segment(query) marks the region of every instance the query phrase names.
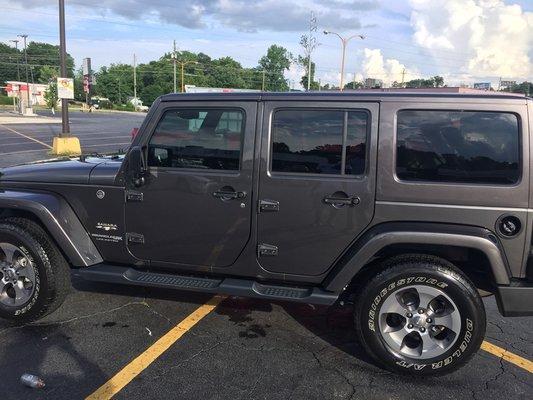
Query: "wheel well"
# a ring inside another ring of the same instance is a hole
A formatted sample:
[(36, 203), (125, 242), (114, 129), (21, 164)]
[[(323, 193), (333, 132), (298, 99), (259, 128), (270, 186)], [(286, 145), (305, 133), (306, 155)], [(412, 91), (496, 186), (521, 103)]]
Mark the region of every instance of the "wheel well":
[(0, 218), (6, 218), (11, 217), (24, 218), (32, 221), (39, 225), (47, 234), (51, 240), (56, 246), (66, 261), (70, 264), (70, 260), (69, 259), (62, 249), (58, 244), (55, 238), (51, 234), (48, 229), (37, 216), (32, 213), (25, 210), (5, 208), (0, 208)]
[(439, 245), (432, 245), (394, 244), (381, 249), (353, 278), (349, 286), (349, 292), (355, 290), (380, 271), (382, 263), (386, 259), (403, 254), (425, 254), (440, 257), (452, 263), (462, 271), (474, 284), (479, 290), (491, 293), (495, 292), (494, 278), (489, 260), (485, 254), (479, 250), (470, 248), (453, 246)]

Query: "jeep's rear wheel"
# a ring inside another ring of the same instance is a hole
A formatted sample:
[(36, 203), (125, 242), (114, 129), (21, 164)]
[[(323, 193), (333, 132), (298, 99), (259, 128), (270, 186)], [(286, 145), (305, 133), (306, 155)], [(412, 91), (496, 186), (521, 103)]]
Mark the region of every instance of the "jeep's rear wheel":
[(21, 218), (6, 218), (0, 220), (0, 317), (20, 323), (36, 320), (43, 317), (58, 308), (64, 300), (70, 288), (70, 277), (68, 265), (60, 252), (44, 230), (37, 224), (30, 220)]
[(368, 281), (359, 296), (355, 308), (355, 318), (357, 334), (360, 342), (376, 362), (387, 369), (397, 372), (415, 375), (438, 375), (454, 371), (465, 363), (479, 349), (485, 333), (485, 313), (482, 301), (475, 287), (463, 273), (452, 264), (438, 257), (422, 255), (405, 255), (390, 259), (383, 266), (383, 270)]

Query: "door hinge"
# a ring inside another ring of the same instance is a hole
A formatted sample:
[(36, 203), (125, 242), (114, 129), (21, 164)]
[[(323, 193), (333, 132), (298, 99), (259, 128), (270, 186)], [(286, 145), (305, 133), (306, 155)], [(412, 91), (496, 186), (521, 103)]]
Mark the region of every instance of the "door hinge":
[(259, 200), (259, 212), (278, 212), (279, 210), (279, 201), (271, 200)]
[(143, 244), (144, 244), (144, 235), (136, 233), (127, 233), (126, 235), (128, 243)]
[(258, 247), (258, 255), (259, 257), (264, 256), (277, 256), (278, 254), (278, 247), (273, 245), (267, 244), (259, 244)]
[(142, 202), (144, 198), (143, 193), (144, 192), (132, 191), (126, 191), (126, 201), (129, 202)]

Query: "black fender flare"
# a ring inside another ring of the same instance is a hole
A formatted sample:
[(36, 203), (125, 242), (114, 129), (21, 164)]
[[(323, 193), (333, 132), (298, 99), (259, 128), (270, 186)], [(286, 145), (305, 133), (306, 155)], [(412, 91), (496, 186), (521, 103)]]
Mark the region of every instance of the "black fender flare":
[(74, 266), (81, 267), (93, 265), (103, 262), (102, 257), (74, 211), (64, 198), (53, 193), (21, 190), (5, 190), (0, 192), (0, 211), (5, 210), (22, 211), (30, 213), (40, 221), (66, 256), (69, 263)]
[(413, 244), (434, 245), (442, 245), (476, 249), (484, 253), (489, 261), (496, 285), (510, 285), (510, 272), (505, 254), (497, 236), (489, 230), (481, 227), (448, 224), (426, 223), (392, 222), (374, 226), (356, 240), (335, 265), (324, 281), (323, 285), (324, 289), (335, 292), (342, 292), (360, 270), (371, 261), (379, 251), (391, 245)]

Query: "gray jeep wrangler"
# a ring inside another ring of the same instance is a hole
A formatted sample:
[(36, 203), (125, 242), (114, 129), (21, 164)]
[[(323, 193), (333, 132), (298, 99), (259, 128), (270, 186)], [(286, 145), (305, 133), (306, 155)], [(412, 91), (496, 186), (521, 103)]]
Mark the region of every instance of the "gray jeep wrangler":
[(388, 93), (375, 91), (356, 93), (255, 93), (164, 95), (154, 103), (125, 157), (85, 157), (4, 168), (0, 174), (0, 316), (18, 322), (34, 321), (59, 308), (70, 286), (69, 267), (88, 280), (159, 287), (327, 305), (353, 303), (356, 335), (362, 346), (378, 364), (390, 370), (413, 375), (431, 375), (449, 372), (464, 364), (481, 347), (486, 323), (482, 296), (494, 294), (503, 316), (533, 315), (533, 204), (532, 143), (533, 100), (519, 95), (468, 95), (433, 93)]

